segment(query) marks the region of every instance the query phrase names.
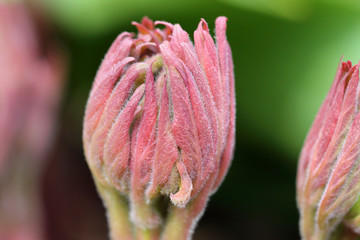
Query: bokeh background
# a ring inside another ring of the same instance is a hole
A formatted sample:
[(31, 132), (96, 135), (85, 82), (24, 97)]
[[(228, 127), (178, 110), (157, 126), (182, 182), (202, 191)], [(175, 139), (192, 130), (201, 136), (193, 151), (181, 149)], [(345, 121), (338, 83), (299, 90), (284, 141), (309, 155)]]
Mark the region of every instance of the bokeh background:
[(205, 19), (213, 30), (215, 18), (220, 15), (229, 17), (227, 35), (232, 49), (235, 66), (237, 105), (237, 137), (235, 157), (227, 177), (217, 193), (212, 197), (207, 209), (196, 230), (194, 240), (276, 239), (280, 240), (299, 239), (298, 228), (298, 216), (295, 197), (295, 181), (297, 160), (304, 139), (314, 117), (331, 84), (341, 57), (356, 64), (360, 59), (360, 0), (186, 0), (180, 1), (158, 0), (41, 0), (53, 32), (68, 56), (68, 74), (61, 107), (57, 134), (43, 175), (43, 195), (46, 212), (46, 226), (48, 238), (52, 240), (107, 240), (107, 231), (105, 214), (84, 158), (81, 139), (84, 109), (90, 88), (98, 67), (109, 46), (118, 34), (124, 31), (136, 32), (130, 21), (140, 21), (143, 16), (179, 24), (192, 35), (201, 17)]

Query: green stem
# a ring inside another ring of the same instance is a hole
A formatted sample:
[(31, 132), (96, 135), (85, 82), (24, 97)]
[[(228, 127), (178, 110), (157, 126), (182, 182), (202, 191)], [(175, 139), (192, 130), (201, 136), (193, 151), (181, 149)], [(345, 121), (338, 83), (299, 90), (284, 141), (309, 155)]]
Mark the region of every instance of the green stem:
[(307, 207), (303, 207), (303, 208), (300, 221), (300, 228), (302, 235), (303, 238), (309, 240), (313, 240), (316, 234), (319, 240), (323, 239), (324, 236), (319, 236), (322, 234), (320, 233), (315, 233), (314, 225), (315, 227), (315, 221), (314, 223), (316, 209), (315, 209), (310, 205), (305, 206)]
[(136, 240), (158, 240), (160, 236), (160, 230), (159, 228), (153, 229), (146, 228), (146, 229), (138, 227), (135, 227), (135, 232)]
[(136, 199), (132, 198), (131, 203), (131, 219), (133, 224), (135, 228), (135, 240), (158, 240), (160, 236), (160, 229), (162, 222), (162, 220), (154, 202), (147, 202), (143, 199)]
[(185, 208), (179, 208), (175, 206), (172, 206), (170, 210), (168, 218), (163, 234), (162, 240), (183, 240), (190, 239), (192, 231), (191, 231), (193, 227), (196, 223), (194, 219), (192, 218), (191, 209)]
[(125, 197), (120, 195), (115, 189), (109, 187), (105, 187), (101, 184), (95, 180), (98, 191), (101, 196), (107, 211), (107, 217), (110, 230), (110, 240), (132, 240), (133, 238), (132, 231), (132, 227), (129, 218), (129, 213), (127, 201)]

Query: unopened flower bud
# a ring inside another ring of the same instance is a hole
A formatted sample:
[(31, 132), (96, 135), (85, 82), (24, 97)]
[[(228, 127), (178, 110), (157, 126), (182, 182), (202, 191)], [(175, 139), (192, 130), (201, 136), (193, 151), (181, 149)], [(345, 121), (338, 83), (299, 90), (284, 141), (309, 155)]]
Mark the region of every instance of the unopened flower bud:
[(360, 234), (359, 224), (357, 230), (354, 226), (355, 211), (351, 210), (359, 196), (360, 190), (360, 118), (359, 65), (353, 66), (350, 61), (340, 64), (333, 84), (324, 102), (321, 107), (304, 144), (299, 161), (297, 177), (297, 201), (301, 216), (300, 225), (302, 238), (307, 240), (338, 239), (347, 239), (348, 235), (355, 235), (354, 230)]
[(144, 18), (141, 23), (132, 23), (139, 29), (136, 37), (127, 32), (120, 34), (110, 48), (97, 73), (87, 104), (84, 121), (83, 141), (87, 161), (96, 181), (105, 186), (113, 187), (119, 192), (130, 197), (131, 219), (138, 225), (151, 228), (161, 224), (161, 217), (155, 212), (147, 212), (144, 207), (162, 196), (168, 196), (176, 207), (183, 208), (203, 191), (205, 191), (204, 205), (210, 193), (216, 190), (227, 171), (233, 154), (235, 131), (235, 104), (233, 66), (230, 48), (226, 38), (226, 17), (219, 17), (216, 21), (216, 45), (212, 39), (206, 22), (202, 19), (194, 35), (195, 45), (191, 42), (187, 33), (177, 24), (173, 25), (166, 22), (155, 22), (155, 25), (164, 25), (164, 29), (156, 28), (151, 20)]

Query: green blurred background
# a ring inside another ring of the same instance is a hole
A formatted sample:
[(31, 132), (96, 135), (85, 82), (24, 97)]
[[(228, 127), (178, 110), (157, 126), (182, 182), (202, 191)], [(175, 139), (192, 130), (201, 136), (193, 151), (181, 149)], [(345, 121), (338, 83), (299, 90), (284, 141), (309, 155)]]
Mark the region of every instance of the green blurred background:
[(222, 15), (229, 17), (227, 35), (232, 49), (235, 66), (237, 105), (237, 138), (235, 158), (228, 175), (218, 192), (212, 197), (206, 212), (195, 233), (194, 239), (255, 239), (299, 239), (298, 228), (298, 216), (295, 199), (295, 182), (297, 159), (304, 139), (314, 117), (332, 82), (341, 56), (356, 63), (360, 60), (360, 1), (354, 0), (193, 0), (174, 1), (162, 0), (76, 0), (43, 0), (52, 19), (59, 39), (68, 53), (70, 64), (66, 91), (63, 101), (58, 138), (45, 174), (45, 195), (50, 240), (107, 239), (106, 221), (102, 204), (98, 197), (83, 155), (81, 139), (83, 112), (95, 73), (107, 49), (118, 34), (124, 31), (137, 31), (130, 21), (139, 21), (145, 15), (155, 20), (163, 20), (179, 24), (192, 35), (200, 19), (204, 18), (213, 30), (215, 17)]

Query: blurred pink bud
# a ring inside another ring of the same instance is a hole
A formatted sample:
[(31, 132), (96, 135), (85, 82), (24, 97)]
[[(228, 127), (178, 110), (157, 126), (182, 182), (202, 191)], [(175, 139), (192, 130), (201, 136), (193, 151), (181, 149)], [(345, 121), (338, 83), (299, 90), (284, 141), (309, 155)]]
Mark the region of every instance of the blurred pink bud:
[(44, 39), (39, 39), (33, 19), (24, 3), (0, 3), (0, 107), (0, 137), (1, 141), (0, 156), (0, 173), (1, 171), (1, 165), (5, 164), (5, 160), (10, 159), (14, 153), (19, 152), (19, 148), (27, 152), (32, 161), (40, 161), (44, 156), (48, 147), (53, 130), (56, 118), (56, 114), (62, 90), (64, 72), (63, 57), (56, 48), (49, 43), (44, 41), (44, 45), (41, 44)]
[(360, 118), (359, 65), (353, 66), (350, 61), (340, 64), (333, 84), (324, 102), (321, 107), (304, 144), (299, 161), (297, 177), (297, 200), (301, 217), (300, 226), (303, 239), (319, 240), (324, 239), (346, 239), (337, 236), (342, 229), (350, 229), (360, 234), (360, 228), (356, 229), (348, 224), (349, 212), (359, 197), (360, 189)]
[[(133, 23), (138, 29), (137, 37), (133, 38), (132, 34), (125, 32), (119, 35), (110, 48), (97, 73), (87, 104), (84, 121), (83, 142), (88, 163), (96, 180), (107, 186), (113, 186), (119, 191), (129, 195), (133, 203), (149, 201), (162, 195), (169, 196), (173, 204), (179, 207), (185, 207), (189, 201), (199, 193), (206, 184), (210, 182), (209, 193), (215, 191), (225, 176), (233, 155), (235, 131), (235, 103), (233, 65), (230, 47), (226, 39), (226, 17), (219, 17), (216, 21), (216, 45), (210, 35), (207, 23), (201, 20), (194, 34), (195, 46), (190, 40), (188, 35), (179, 24), (172, 25), (166, 22), (155, 22), (155, 25), (164, 25), (164, 29), (156, 28), (151, 20), (145, 17), (141, 23)], [(158, 224), (155, 216), (145, 225)], [(136, 218), (137, 212), (131, 218)]]
[(10, 3), (0, 2), (0, 239), (13, 240), (18, 239), (27, 240), (43, 240), (42, 211), (42, 205), (40, 191), (40, 179), (42, 166), (49, 149), (56, 123), (58, 107), (62, 90), (64, 72), (63, 57), (51, 43), (40, 37), (37, 23), (27, 5), (21, 1)]

